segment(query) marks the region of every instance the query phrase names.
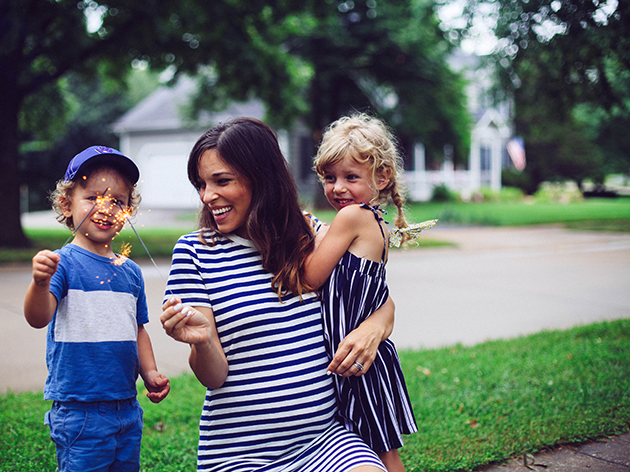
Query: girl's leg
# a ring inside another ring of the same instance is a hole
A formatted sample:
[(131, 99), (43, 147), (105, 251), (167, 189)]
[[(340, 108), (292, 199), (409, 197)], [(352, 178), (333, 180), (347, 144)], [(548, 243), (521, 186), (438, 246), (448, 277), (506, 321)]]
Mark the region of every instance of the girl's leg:
[(406, 472), (397, 449), (393, 449), (386, 452), (379, 452), (378, 455), (381, 460), (384, 464), (388, 472)]

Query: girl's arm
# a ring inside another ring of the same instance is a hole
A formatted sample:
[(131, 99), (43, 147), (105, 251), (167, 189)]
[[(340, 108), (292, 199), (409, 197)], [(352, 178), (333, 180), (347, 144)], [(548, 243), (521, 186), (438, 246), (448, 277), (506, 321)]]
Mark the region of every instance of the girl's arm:
[[(345, 337), (339, 345), (333, 359), (327, 368), (328, 372), (346, 376), (354, 375), (359, 376), (366, 373), (375, 359), (379, 345), (389, 337), (393, 331), (395, 306), (390, 295), (385, 303)], [(351, 369), (355, 361), (363, 365), (363, 370), (355, 373)]]
[(164, 399), (168, 394), (170, 390), (170, 382), (168, 378), (158, 372), (150, 338), (148, 333), (143, 325), (139, 325), (138, 330), (137, 343), (139, 360), (140, 374), (144, 381), (145, 386), (147, 390), (147, 397), (154, 403), (158, 403)]
[(187, 343), (191, 346), (191, 352), (189, 358), (189, 364), (199, 381), (208, 388), (215, 389), (223, 385), (228, 373), (228, 364), (219, 339), (212, 309), (205, 307), (195, 307), (183, 306), (180, 299), (173, 297), (163, 305), (163, 312), (160, 318), (163, 326), (168, 335), (179, 341)]
[(357, 237), (361, 228), (363, 220), (362, 219), (364, 210), (357, 205), (352, 205), (342, 209), (338, 212), (323, 238), (321, 242), (317, 241), (315, 250), (308, 257), (305, 264), (305, 281), (312, 287), (320, 287), (330, 275), (336, 265)]

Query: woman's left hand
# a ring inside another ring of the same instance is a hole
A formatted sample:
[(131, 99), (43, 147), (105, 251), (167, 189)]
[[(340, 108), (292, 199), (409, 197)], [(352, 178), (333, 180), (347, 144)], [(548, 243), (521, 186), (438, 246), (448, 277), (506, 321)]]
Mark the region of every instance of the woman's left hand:
[(360, 326), (348, 334), (341, 342), (338, 347), (334, 357), (327, 369), (328, 372), (346, 377), (353, 376), (360, 376), (366, 373), (374, 361), (381, 339), (374, 331), (363, 325)]
[(349, 333), (340, 343), (330, 364), (327, 369), (328, 373), (340, 375), (347, 377), (364, 375), (369, 369), (376, 357), (379, 345), (391, 335), (394, 323), (395, 305), (392, 299), (388, 297), (387, 301), (378, 309), (369, 316), (354, 330)]

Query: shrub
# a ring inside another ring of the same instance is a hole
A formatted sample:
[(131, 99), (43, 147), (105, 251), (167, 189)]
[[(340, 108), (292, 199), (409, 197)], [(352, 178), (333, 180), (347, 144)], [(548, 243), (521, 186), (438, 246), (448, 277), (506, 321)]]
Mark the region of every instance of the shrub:
[(438, 202), (450, 202), (459, 200), (458, 195), (454, 192), (449, 189), (446, 185), (442, 184), (441, 185), (435, 186), (432, 194), (431, 201)]

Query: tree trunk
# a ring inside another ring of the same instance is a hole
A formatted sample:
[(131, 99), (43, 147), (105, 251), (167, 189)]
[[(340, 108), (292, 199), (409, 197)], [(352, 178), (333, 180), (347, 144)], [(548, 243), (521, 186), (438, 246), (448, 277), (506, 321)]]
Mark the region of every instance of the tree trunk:
[[(18, 91), (16, 83), (6, 74), (1, 74), (2, 79), (1, 84), (3, 90), (0, 94), (0, 196), (4, 209), (2, 229), (0, 233), (0, 247), (29, 247), (30, 243), (23, 231), (20, 215), (20, 183), (18, 163), (19, 159), (19, 151), (18, 120), (21, 101), (21, 95)], [(6, 62), (0, 60), (0, 64)]]

